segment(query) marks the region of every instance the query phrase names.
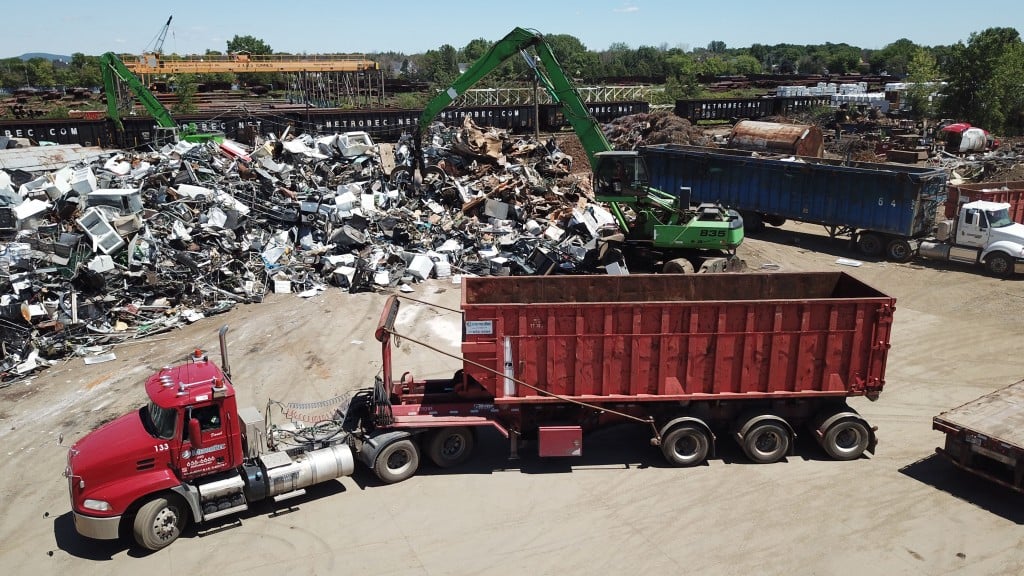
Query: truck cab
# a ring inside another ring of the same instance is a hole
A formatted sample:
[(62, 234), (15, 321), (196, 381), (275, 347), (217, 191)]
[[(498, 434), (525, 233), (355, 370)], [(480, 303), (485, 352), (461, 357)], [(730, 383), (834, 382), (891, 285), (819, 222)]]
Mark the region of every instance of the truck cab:
[(1009, 214), (1010, 204), (980, 200), (961, 204), (956, 220), (943, 221), (939, 223), (935, 241), (923, 241), (918, 251), (922, 257), (984, 265), (992, 275), (1003, 277), (1016, 273), (1024, 273), (1024, 224), (1014, 223)]
[[(122, 516), (133, 513), (150, 495), (164, 491), (177, 491), (185, 482), (234, 469), (242, 463), (243, 455), (234, 391), (225, 374), (198, 349), (182, 365), (164, 368), (149, 377), (145, 384), (149, 404), (136, 411), (120, 417), (82, 438), (69, 450), (65, 474), (68, 479), (75, 525), (79, 534), (98, 539), (117, 539)], [(167, 530), (181, 529), (177, 519)]]

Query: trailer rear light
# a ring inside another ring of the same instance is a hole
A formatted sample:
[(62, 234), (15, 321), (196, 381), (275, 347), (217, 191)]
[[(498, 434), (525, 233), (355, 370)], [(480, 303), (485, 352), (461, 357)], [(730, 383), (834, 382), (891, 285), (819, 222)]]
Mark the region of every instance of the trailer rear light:
[(86, 499), (83, 503), (83, 507), (93, 510), (100, 511), (110, 511), (111, 507), (109, 503), (105, 501), (98, 500), (92, 499)]

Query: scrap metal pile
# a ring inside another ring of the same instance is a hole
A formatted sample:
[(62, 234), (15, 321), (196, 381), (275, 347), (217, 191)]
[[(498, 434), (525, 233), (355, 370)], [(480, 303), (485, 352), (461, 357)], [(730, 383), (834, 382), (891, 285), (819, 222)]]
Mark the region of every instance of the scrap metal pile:
[(168, 145), (157, 151), (105, 151), (94, 160), (47, 171), (0, 170), (0, 343), (3, 347), (0, 376), (5, 383), (25, 377), (54, 359), (78, 355), (93, 363), (112, 357), (111, 348), (117, 343), (156, 334), (243, 303), (261, 302), (267, 290), (312, 295), (332, 287), (352, 292), (404, 286), (431, 277), (463, 273), (506, 275), (598, 271), (597, 240), (599, 230), (615, 223), (607, 211), (592, 202), (589, 180), (570, 174), (573, 160), (554, 144), (479, 128), (468, 120), (462, 127), (433, 126), (424, 144), (427, 168), (421, 176), (413, 169), (412, 140), (406, 136), (397, 144), (373, 144), (365, 133), (270, 138), (251, 151), (233, 142)]

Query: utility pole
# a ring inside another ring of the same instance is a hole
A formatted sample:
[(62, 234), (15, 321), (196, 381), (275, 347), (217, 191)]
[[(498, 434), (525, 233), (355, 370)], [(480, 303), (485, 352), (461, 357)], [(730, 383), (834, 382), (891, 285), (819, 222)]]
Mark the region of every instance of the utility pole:
[[(539, 83), (538, 74), (535, 68), (535, 72), (533, 76), (533, 115), (534, 135), (535, 139), (539, 140)], [(535, 65), (540, 63), (535, 60)]]

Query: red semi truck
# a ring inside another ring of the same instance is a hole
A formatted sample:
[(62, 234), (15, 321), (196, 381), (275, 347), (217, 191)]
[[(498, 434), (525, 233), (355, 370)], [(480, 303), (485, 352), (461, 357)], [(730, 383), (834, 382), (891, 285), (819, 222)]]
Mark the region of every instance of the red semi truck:
[[(452, 467), (471, 457), (479, 428), (493, 428), (509, 440), (509, 457), (516, 457), (521, 446), (534, 445), (540, 456), (574, 456), (582, 454), (584, 432), (631, 419), (649, 427), (652, 441), (673, 466), (695, 466), (713, 454), (720, 434), (734, 438), (753, 462), (776, 462), (791, 453), (797, 431), (808, 430), (832, 458), (850, 461), (875, 448), (874, 430), (845, 400), (855, 395), (875, 400), (882, 391), (895, 299), (842, 272), (803, 273), (465, 278), (462, 290), (462, 367), (449, 378), (422, 380), (406, 370), (396, 379), (391, 354), (400, 299), (389, 297), (374, 335), (382, 346), (382, 373), (373, 387), (359, 391), (326, 430), (343, 430), (299, 449), (275, 452), (263, 439), (273, 440), (279, 432), (261, 427), (256, 409), (236, 410), (234, 392), (226, 375), (200, 355), (186, 365), (161, 371), (146, 382), (150, 405), (86, 436), (70, 449), (67, 468), (76, 527), (85, 536), (114, 539), (120, 529), (133, 530), (138, 544), (151, 549), (163, 547), (179, 535), (187, 520), (200, 521), (244, 510), (254, 499), (287, 497), (309, 485), (351, 473), (351, 451), (385, 483), (402, 481), (416, 473), (423, 455), (439, 468)], [(206, 423), (213, 406), (223, 427), (216, 437)]]

